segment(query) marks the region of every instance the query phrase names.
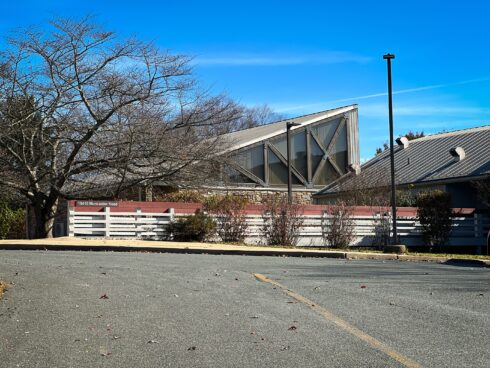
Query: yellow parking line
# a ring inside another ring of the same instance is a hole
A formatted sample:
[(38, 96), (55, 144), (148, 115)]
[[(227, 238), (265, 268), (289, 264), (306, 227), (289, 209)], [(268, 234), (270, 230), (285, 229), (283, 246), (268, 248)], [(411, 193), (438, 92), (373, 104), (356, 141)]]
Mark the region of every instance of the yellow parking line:
[(279, 288), (289, 296), (306, 305), (312, 309), (327, 320), (335, 324), (339, 327), (362, 340), (375, 349), (384, 353), (406, 367), (411, 368), (420, 368), (420, 365), (394, 350), (387, 345), (378, 340), (352, 325), (346, 321), (338, 317), (326, 309), (318, 305), (314, 302), (299, 294), (291, 290), (274, 280), (268, 278), (261, 274), (253, 274), (259, 280), (273, 285)]

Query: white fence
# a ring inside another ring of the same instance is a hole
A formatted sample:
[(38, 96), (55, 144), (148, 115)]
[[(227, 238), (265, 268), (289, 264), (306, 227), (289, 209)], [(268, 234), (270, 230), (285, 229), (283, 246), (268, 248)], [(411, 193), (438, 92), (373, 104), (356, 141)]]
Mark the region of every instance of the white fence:
[(68, 236), (93, 237), (139, 238), (161, 238), (165, 236), (166, 230), (166, 226), (173, 220), (174, 214), (172, 208), (169, 212), (163, 213), (149, 213), (138, 210), (134, 212), (111, 212), (111, 207), (106, 207), (103, 212), (76, 212), (73, 207), (69, 207), (68, 214)]
[[(68, 236), (89, 237), (104, 237), (138, 239), (161, 239), (166, 237), (166, 227), (176, 217), (185, 216), (181, 214), (175, 214), (173, 208), (164, 213), (151, 213), (138, 211), (132, 212), (111, 212), (110, 207), (106, 207), (104, 212), (78, 212), (71, 206), (68, 212)], [(486, 235), (490, 225), (488, 217), (476, 214), (469, 216), (462, 216), (453, 218), (450, 236), (449, 245), (460, 246), (481, 246), (486, 244)], [(369, 246), (382, 244), (387, 237), (390, 226), (390, 219), (386, 217), (360, 216), (353, 216), (355, 239), (352, 245)], [(320, 246), (324, 244), (322, 234), (328, 221), (328, 217), (324, 215), (305, 215), (298, 242), (298, 246)], [(397, 222), (398, 233), (403, 243), (409, 245), (423, 245), (421, 226), (416, 217), (398, 217)], [(246, 215), (248, 225), (245, 243), (256, 244), (263, 243), (261, 232), (264, 222), (261, 215)]]

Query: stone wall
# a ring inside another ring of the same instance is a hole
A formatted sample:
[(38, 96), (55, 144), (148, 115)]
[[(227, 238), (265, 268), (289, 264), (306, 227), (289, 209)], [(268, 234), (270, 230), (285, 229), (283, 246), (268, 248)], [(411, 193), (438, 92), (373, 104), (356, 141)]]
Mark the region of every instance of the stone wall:
[[(256, 190), (232, 190), (228, 189), (226, 190), (208, 190), (203, 193), (205, 196), (215, 194), (228, 194), (235, 195), (244, 196), (248, 199), (249, 203), (258, 204), (264, 203), (265, 199), (270, 196), (280, 194), (287, 196), (287, 191)], [(312, 192), (304, 191), (293, 191), (293, 203), (298, 204), (312, 204)]]
[[(189, 194), (189, 197), (196, 197), (201, 196), (205, 198), (212, 195), (222, 195), (227, 194), (232, 195), (243, 196), (247, 198), (249, 203), (254, 204), (262, 204), (267, 196), (281, 194), (287, 196), (287, 190), (283, 189), (274, 189), (266, 188), (268, 189), (228, 188), (208, 188), (206, 189), (200, 188), (194, 189), (180, 189), (181, 193), (185, 191)], [(293, 190), (293, 202), (296, 204), (312, 204), (312, 195), (315, 191), (299, 190)], [(153, 187), (152, 198), (146, 198), (147, 201), (160, 201), (165, 200), (165, 194), (180, 192), (177, 190), (168, 191), (168, 188)], [(195, 202), (196, 200), (191, 201)]]

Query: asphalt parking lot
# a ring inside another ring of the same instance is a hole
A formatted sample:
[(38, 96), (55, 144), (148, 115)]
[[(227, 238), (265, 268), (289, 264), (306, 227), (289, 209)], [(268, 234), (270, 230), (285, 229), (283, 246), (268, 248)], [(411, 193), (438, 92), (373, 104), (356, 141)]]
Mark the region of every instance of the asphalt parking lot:
[(0, 302), (0, 367), (297, 367), (490, 367), (490, 268), (426, 263), (387, 261), (351, 261), (331, 259), (143, 253), (32, 251), (0, 251), (0, 280), (13, 283)]

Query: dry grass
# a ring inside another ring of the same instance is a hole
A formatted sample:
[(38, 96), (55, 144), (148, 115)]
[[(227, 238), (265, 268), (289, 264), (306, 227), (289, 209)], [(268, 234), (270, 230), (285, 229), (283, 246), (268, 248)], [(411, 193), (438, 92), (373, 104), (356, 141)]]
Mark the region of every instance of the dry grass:
[(410, 255), (419, 256), (435, 256), (448, 258), (461, 259), (471, 259), (486, 260), (490, 260), (490, 256), (488, 255), (482, 255), (466, 254), (462, 254), (440, 253), (436, 253), (414, 252), (409, 252), (406, 254)]
[[(342, 249), (330, 247), (299, 246), (263, 245), (257, 245), (242, 243), (237, 242), (237, 243), (230, 242), (226, 245), (233, 245), (267, 249), (268, 248), (282, 248), (300, 250), (317, 250), (338, 252), (361, 253), (371, 253), (382, 254), (385, 253), (381, 250), (361, 247)], [(418, 252), (408, 251), (407, 255), (413, 256), (428, 257), (439, 257), (459, 259), (467, 259), (490, 260), (490, 255), (461, 254), (445, 253), (440, 253)]]
[(4, 292), (6, 291), (9, 286), (8, 284), (2, 281), (0, 281), (0, 298), (2, 297)]

